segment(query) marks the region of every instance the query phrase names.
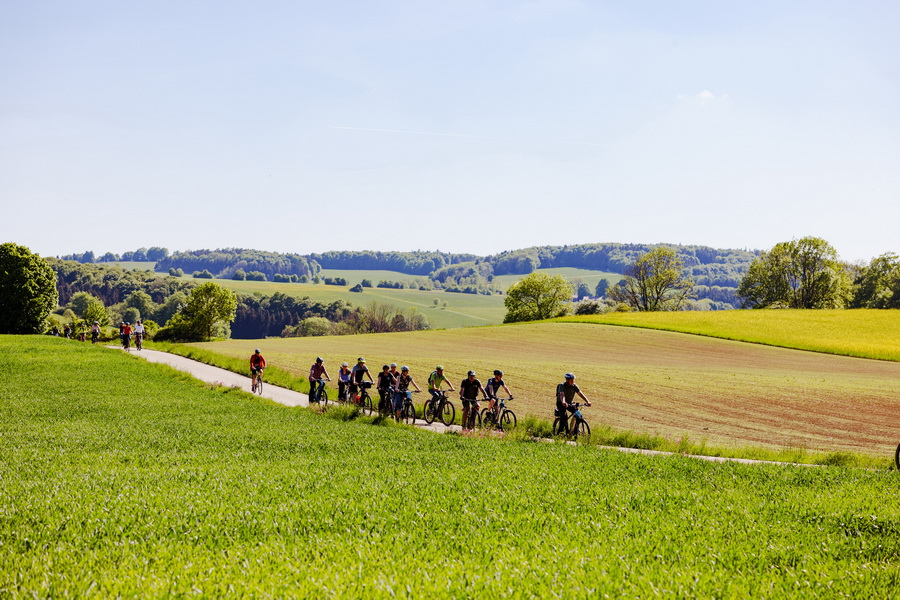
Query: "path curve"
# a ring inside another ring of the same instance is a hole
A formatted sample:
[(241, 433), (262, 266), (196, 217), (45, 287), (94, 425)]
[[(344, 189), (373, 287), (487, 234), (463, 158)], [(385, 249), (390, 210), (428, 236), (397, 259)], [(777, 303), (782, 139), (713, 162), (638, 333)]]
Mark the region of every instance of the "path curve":
[[(207, 383), (239, 387), (250, 391), (251, 381), (249, 377), (177, 355), (154, 350), (144, 349), (140, 351), (130, 351), (131, 354), (155, 363), (165, 364), (187, 373), (196, 378)], [(289, 407), (301, 406), (306, 408), (309, 404), (308, 395), (269, 384), (265, 384), (262, 396)], [(817, 467), (822, 465), (816, 465), (747, 459), (684, 454), (683, 456), (711, 462), (730, 462), (753, 465), (763, 464), (785, 466)], [(677, 453), (621, 447), (598, 446), (598, 448), (629, 453), (658, 456), (673, 456)], [(461, 428), (456, 425), (446, 426), (436, 422), (429, 425), (418, 419), (415, 426), (438, 433), (461, 432)], [(551, 443), (551, 439), (543, 440)]]

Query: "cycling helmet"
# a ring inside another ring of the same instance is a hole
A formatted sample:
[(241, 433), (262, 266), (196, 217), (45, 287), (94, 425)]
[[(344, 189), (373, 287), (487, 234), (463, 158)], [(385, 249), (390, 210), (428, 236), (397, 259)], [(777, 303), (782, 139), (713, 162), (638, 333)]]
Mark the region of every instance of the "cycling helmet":
[(130, 325), (130, 322), (127, 322), (124, 324), (129, 325)]
[(385, 370), (390, 368), (389, 365), (385, 364), (384, 366), (383, 364), (382, 370)]
[(94, 324), (99, 324), (99, 321), (94, 321)]
[(500, 370), (494, 370), (493, 374), (496, 376), (502, 376), (503, 374), (504, 373)]
[(364, 363), (366, 362), (364, 358), (363, 357), (359, 357), (357, 360), (358, 363)]
[(565, 375), (565, 379), (575, 379), (575, 375), (572, 373), (566, 373)]
[(317, 357), (315, 362), (318, 363), (323, 363), (324, 361), (321, 357)]
[(349, 366), (347, 362), (343, 362), (341, 366), (343, 367), (347, 367)]
[(258, 348), (256, 348), (255, 351), (256, 354), (258, 354), (262, 351)]
[(469, 376), (475, 376), (476, 374), (476, 372), (472, 370), (469, 370), (467, 374)]
[(397, 367), (397, 363), (392, 362), (391, 364), (390, 362), (390, 367), (395, 368)]
[(403, 372), (407, 372), (409, 371), (409, 367), (405, 365), (404, 364), (401, 368), (402, 373)]
[(442, 365), (438, 365), (434, 368), (437, 370), (443, 370), (443, 366)]

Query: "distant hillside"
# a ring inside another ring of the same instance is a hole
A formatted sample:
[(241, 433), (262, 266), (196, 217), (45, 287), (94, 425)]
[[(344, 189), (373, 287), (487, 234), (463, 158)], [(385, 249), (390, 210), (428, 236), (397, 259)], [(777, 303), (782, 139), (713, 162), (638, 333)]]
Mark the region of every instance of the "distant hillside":
[[(598, 243), (566, 246), (539, 246), (507, 251), (489, 256), (428, 251), (399, 252), (363, 251), (334, 251), (316, 254), (302, 255), (233, 248), (169, 252), (164, 248), (141, 249), (118, 256), (107, 252), (98, 261), (157, 259), (156, 271), (177, 271), (201, 277), (266, 281), (314, 281), (324, 269), (375, 271), (392, 271), (409, 275), (411, 280), (374, 282), (384, 287), (430, 289), (465, 293), (500, 294), (507, 286), (494, 281), (495, 276), (526, 275), (538, 269), (569, 268), (619, 274), (640, 255), (660, 246), (673, 247), (682, 259), (688, 272), (695, 282), (699, 308), (728, 309), (737, 307), (736, 288), (757, 253), (753, 251), (687, 245)], [(94, 252), (62, 257), (81, 262), (95, 262)]]

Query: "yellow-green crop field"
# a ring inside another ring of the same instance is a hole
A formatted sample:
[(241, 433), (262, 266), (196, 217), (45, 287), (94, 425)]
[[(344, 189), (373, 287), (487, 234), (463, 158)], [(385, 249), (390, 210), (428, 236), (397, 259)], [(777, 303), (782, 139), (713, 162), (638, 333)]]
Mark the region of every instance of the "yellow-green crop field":
[[(235, 291), (247, 294), (259, 293), (267, 295), (281, 293), (298, 298), (308, 296), (314, 301), (328, 303), (338, 300), (349, 302), (354, 306), (363, 306), (374, 301), (388, 304), (404, 309), (415, 308), (425, 315), (432, 329), (454, 328), (501, 323), (506, 313), (502, 296), (492, 296), (406, 289), (365, 288), (361, 293), (350, 292), (348, 286), (335, 286), (319, 284), (283, 283), (224, 280), (215, 279), (216, 283)], [(434, 304), (435, 299), (439, 300), (437, 308)]]
[[(681, 456), (649, 457), (561, 443), (532, 443), (430, 433), (403, 426), (337, 420), (305, 409), (283, 407), (238, 390), (200, 384), (184, 375), (115, 350), (44, 336), (0, 336), (0, 518), (0, 598), (257, 598), (767, 598), (893, 598), (900, 584), (900, 517), (896, 470), (707, 463)], [(559, 327), (602, 329), (596, 326), (555, 324)]]
[[(623, 278), (623, 274), (601, 271), (568, 267), (560, 267), (558, 268), (548, 268), (538, 269), (533, 272), (552, 276), (557, 275), (561, 275), (569, 281), (579, 279), (589, 286), (592, 292), (601, 279), (606, 279), (613, 285)], [(517, 275), (501, 275), (495, 276), (493, 281), (496, 286), (505, 291), (512, 285), (524, 277), (524, 275), (515, 274)]]
[(375, 371), (391, 361), (409, 365), (421, 386), (436, 364), (442, 364), (456, 387), (469, 369), (474, 369), (484, 381), (494, 369), (501, 369), (516, 399), (511, 404), (517, 413), (552, 419), (554, 389), (567, 371), (574, 371), (585, 394), (596, 404), (584, 412), (594, 428), (605, 424), (616, 429), (661, 436), (674, 441), (686, 436), (693, 442), (731, 447), (754, 446), (776, 449), (797, 448), (828, 452), (847, 450), (886, 458), (900, 442), (900, 363), (852, 358), (642, 328), (605, 326), (596, 324), (543, 322), (527, 324), (404, 333), (212, 342), (194, 345), (224, 355), (246, 358), (259, 346), (270, 363), (303, 378), (317, 355), (324, 357), (333, 379), (342, 360), (352, 364), (361, 355)]
[(628, 326), (659, 329), (826, 353), (894, 361), (900, 361), (900, 310), (750, 310), (695, 312), (614, 313), (601, 315), (563, 317), (560, 321)]

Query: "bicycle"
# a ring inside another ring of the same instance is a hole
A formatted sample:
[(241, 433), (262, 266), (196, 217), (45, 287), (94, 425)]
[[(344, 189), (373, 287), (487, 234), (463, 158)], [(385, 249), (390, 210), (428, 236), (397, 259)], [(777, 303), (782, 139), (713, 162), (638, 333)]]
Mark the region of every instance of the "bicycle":
[(310, 388), (309, 399), (310, 404), (315, 403), (320, 404), (325, 408), (327, 408), (329, 400), (327, 392), (325, 388), (325, 380), (320, 378), (321, 379), (312, 380)]
[(515, 413), (506, 406), (506, 402), (510, 401), (514, 398), (511, 396), (507, 398), (495, 398), (495, 406), (492, 410), (489, 406), (481, 411), (481, 420), (486, 428), (496, 428), (501, 431), (508, 431), (514, 429), (517, 424), (517, 419)]
[(99, 332), (95, 331), (91, 331), (91, 343), (94, 344), (98, 343), (99, 339)]
[(582, 403), (569, 404), (575, 407), (575, 410), (570, 417), (566, 419), (559, 413), (559, 409), (555, 409), (554, 414), (556, 418), (553, 425), (553, 436), (565, 435), (574, 439), (589, 439), (591, 434), (590, 427), (584, 419), (580, 408)]
[(253, 373), (251, 390), (252, 393), (262, 394), (263, 384), (263, 369), (258, 369)]
[(895, 452), (895, 465), (899, 471), (900, 469), (900, 445), (898, 445), (897, 449)]
[(136, 350), (141, 351), (142, 349), (143, 334), (141, 333), (135, 333), (134, 336), (135, 342), (135, 346)]
[(122, 339), (123, 349), (127, 351), (130, 351), (130, 335), (128, 335), (122, 334)]
[(379, 394), (378, 410), (379, 414), (386, 417), (390, 416), (394, 413), (393, 400), (393, 393), (391, 388), (378, 388)]
[(455, 407), (443, 391), (436, 391), (437, 397), (433, 397), (425, 401), (423, 408), (423, 418), (428, 425), (432, 424), (435, 418), (439, 419), (444, 425), (449, 426), (454, 422), (455, 416)]
[(365, 381), (358, 384), (357, 385), (359, 392), (357, 397), (354, 401), (354, 405), (358, 407), (363, 413), (370, 416), (375, 412), (375, 407), (368, 390), (372, 387), (372, 382)]
[(404, 398), (403, 405), (401, 409), (401, 417), (397, 420), (402, 420), (405, 424), (413, 425), (415, 424), (416, 416), (416, 410), (413, 402), (412, 401), (411, 394), (418, 393), (417, 389), (412, 391), (404, 392)]
[[(462, 423), (462, 428), (471, 430), (476, 429), (480, 429), (482, 425), (482, 420), (479, 408), (479, 400), (475, 399), (469, 400), (463, 399), (462, 403), (469, 402), (470, 404), (470, 408), (468, 412), (468, 423)], [(465, 409), (463, 411), (465, 414)]]

